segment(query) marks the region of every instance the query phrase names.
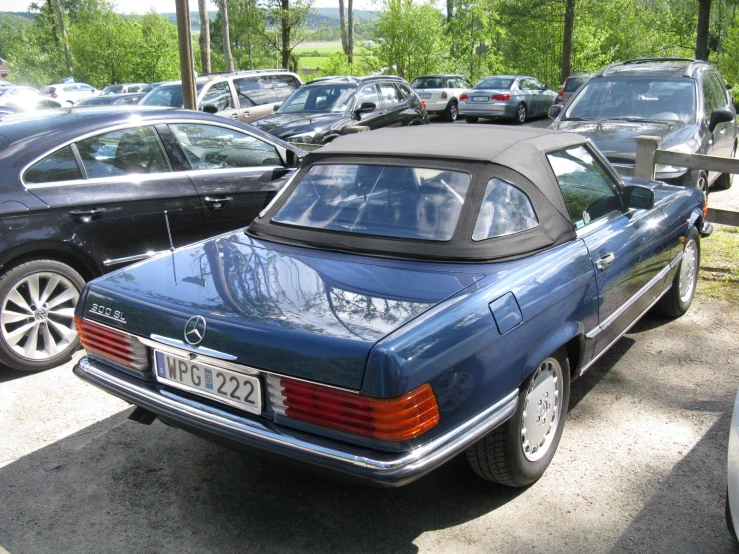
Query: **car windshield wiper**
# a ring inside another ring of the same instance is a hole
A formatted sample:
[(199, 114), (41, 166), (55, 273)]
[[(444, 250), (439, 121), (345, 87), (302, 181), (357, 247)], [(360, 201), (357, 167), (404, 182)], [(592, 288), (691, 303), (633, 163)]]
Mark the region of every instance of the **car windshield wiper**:
[(615, 117), (603, 118), (612, 121), (617, 121), (638, 122), (651, 122), (654, 120), (639, 117), (629, 116), (622, 117)]
[(574, 117), (564, 117), (563, 120), (566, 121), (591, 121), (591, 119), (590, 118)]

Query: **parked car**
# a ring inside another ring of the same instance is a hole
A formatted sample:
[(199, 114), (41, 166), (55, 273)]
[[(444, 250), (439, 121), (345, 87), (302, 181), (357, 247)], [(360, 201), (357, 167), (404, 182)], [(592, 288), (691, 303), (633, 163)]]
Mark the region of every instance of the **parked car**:
[[(661, 149), (685, 153), (694, 153), (735, 158), (737, 146), (736, 112), (720, 73), (712, 66), (704, 61), (668, 58), (632, 60), (611, 65), (596, 75), (576, 93), (565, 109), (554, 105), (549, 116), (555, 119), (551, 127), (558, 130), (580, 133), (590, 137), (621, 173), (627, 175), (633, 174), (636, 154), (635, 136), (646, 135), (662, 137)], [(731, 187), (731, 175), (669, 166), (657, 165), (655, 178), (674, 184), (698, 188), (706, 192), (712, 183), (718, 188)]]
[(123, 94), (107, 94), (86, 98), (77, 102), (74, 106), (79, 107), (99, 106), (108, 105), (137, 105), (146, 95), (146, 93), (125, 93)]
[(576, 91), (591, 78), (596, 74), (594, 73), (575, 73), (566, 78), (559, 93), (558, 94), (555, 100), (555, 104), (566, 104)]
[[(279, 70), (268, 70), (241, 71), (232, 73), (204, 75), (196, 79), (197, 109), (244, 122), (251, 122), (273, 113), (275, 106), (282, 102), (303, 83), (295, 73)], [(183, 107), (182, 84), (178, 81), (162, 84), (153, 90), (139, 103), (144, 106)]]
[(129, 83), (125, 84), (119, 84), (106, 86), (101, 93), (103, 95), (119, 95), (117, 94), (136, 93), (141, 92), (143, 88), (147, 86), (147, 83)]
[(739, 393), (738, 393), (734, 404), (729, 432), (727, 459), (727, 491), (725, 503), (725, 513), (727, 528), (736, 541), (737, 537), (736, 529), (739, 528), (739, 511), (735, 515), (732, 506), (739, 507)]
[(421, 99), (426, 102), (426, 109), (428, 113), (443, 116), (446, 121), (452, 122), (457, 121), (459, 97), (465, 90), (472, 88), (472, 84), (464, 75), (432, 75), (416, 77), (412, 82), (412, 86)]
[(254, 126), (289, 142), (312, 144), (325, 144), (346, 133), (356, 126), (365, 126), (371, 130), (386, 127), (428, 124), (428, 116), (418, 96), (404, 79), (391, 76), (371, 76), (367, 77), (333, 77), (317, 79), (294, 92), (277, 110), (275, 114), (255, 122)]
[(25, 104), (34, 103), (38, 100), (39, 91), (35, 88), (24, 86), (8, 86), (4, 87), (0, 87), (0, 105), (6, 105), (12, 103), (21, 103)]
[(558, 95), (532, 77), (516, 75), (489, 76), (477, 83), (475, 87), (462, 93), (459, 98), (459, 115), (464, 117), (468, 123), (476, 123), (480, 118), (503, 117), (518, 123), (523, 123), (530, 117), (546, 114)]
[(157, 82), (146, 85), (144, 87), (143, 86), (139, 92), (146, 93), (150, 92), (154, 89), (163, 84), (167, 82), (163, 81), (161, 82)]
[(0, 298), (0, 362), (21, 370), (40, 370), (53, 367), (66, 360), (79, 345), (71, 314), (86, 280), (165, 250), (248, 224), (292, 175), (301, 151), (243, 124), (207, 114), (126, 106), (119, 108), (70, 108), (29, 115), (14, 115), (3, 118), (0, 139), (0, 174), (3, 183), (0, 206)]
[(586, 137), (537, 129), (448, 126), (442, 138), (437, 127), (421, 126), (405, 129), (386, 129), (343, 137), (307, 156), (298, 174), (246, 230), (222, 235), (161, 256), (88, 283), (76, 308), (77, 328), (87, 353), (73, 369), (79, 377), (139, 407), (130, 417), (149, 424), (154, 418), (233, 447), (289, 458), (305, 466), (391, 487), (408, 483), (463, 452), (480, 477), (511, 486), (524, 486), (538, 480), (554, 456), (566, 418), (571, 380), (585, 372), (653, 305), (671, 317), (687, 312), (694, 294), (700, 259), (700, 232), (711, 232), (703, 220), (705, 197), (698, 191), (656, 182), (623, 180)]
[(71, 105), (84, 98), (98, 94), (100, 91), (89, 85), (84, 83), (64, 83), (45, 86), (39, 91), (39, 95), (48, 97), (59, 102), (63, 105), (66, 104)]

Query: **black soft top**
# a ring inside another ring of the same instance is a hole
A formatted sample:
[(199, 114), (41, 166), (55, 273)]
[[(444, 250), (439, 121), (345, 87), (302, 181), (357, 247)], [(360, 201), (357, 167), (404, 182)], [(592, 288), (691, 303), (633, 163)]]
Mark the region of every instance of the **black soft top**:
[[(481, 262), (518, 258), (573, 239), (576, 235), (560, 187), (545, 154), (583, 144), (588, 140), (580, 135), (527, 127), (460, 126), (446, 126), (443, 133), (435, 126), (418, 126), (399, 129), (385, 129), (343, 137), (307, 155), (297, 176), (266, 212), (249, 226), (246, 233), (257, 238), (291, 244), (393, 257), (463, 262)], [(311, 166), (326, 163), (397, 165), (453, 169), (470, 173), (473, 179), (453, 239), (443, 243), (417, 240), (371, 236), (283, 225), (271, 221)], [(526, 193), (533, 205), (540, 225), (527, 231), (475, 242), (471, 236), (488, 181), (494, 177), (508, 181)]]

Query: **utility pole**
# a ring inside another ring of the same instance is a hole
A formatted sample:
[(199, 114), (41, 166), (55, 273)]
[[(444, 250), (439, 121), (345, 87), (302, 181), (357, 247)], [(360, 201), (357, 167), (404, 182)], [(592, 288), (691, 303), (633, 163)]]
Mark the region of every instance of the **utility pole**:
[(183, 97), (184, 109), (196, 110), (196, 102), (194, 72), (193, 57), (192, 49), (188, 0), (175, 0), (176, 4), (177, 25), (178, 33), (178, 41)]

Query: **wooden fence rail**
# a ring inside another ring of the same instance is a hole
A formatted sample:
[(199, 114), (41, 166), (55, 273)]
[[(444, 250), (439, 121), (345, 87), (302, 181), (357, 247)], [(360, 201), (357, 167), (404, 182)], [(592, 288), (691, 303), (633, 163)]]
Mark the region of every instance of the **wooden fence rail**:
[[(636, 137), (637, 149), (634, 171), (634, 176), (638, 178), (655, 179), (655, 165), (665, 165), (725, 173), (739, 174), (739, 159), (735, 159), (697, 154), (689, 154), (657, 149), (662, 139), (660, 137), (646, 136)], [(714, 223), (739, 226), (739, 212), (709, 208), (707, 219)]]

